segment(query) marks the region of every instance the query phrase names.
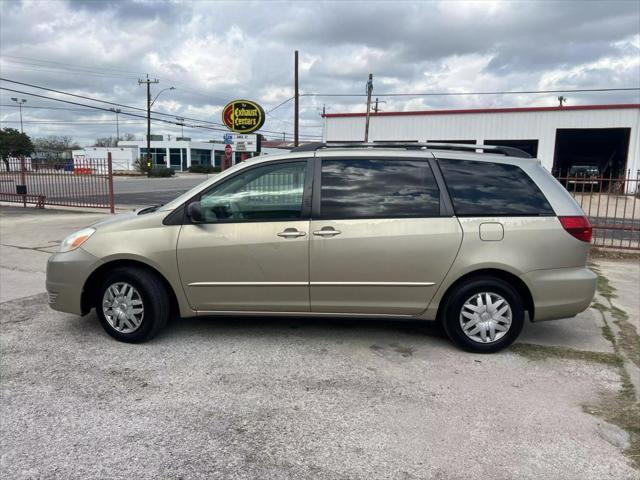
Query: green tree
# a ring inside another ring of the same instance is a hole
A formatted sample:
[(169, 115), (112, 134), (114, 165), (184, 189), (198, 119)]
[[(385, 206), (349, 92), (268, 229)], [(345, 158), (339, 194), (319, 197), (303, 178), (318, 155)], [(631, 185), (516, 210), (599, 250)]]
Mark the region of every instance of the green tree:
[(12, 128), (4, 128), (0, 130), (0, 155), (8, 172), (9, 168), (8, 157), (28, 156), (32, 153), (34, 148), (31, 140), (29, 136)]

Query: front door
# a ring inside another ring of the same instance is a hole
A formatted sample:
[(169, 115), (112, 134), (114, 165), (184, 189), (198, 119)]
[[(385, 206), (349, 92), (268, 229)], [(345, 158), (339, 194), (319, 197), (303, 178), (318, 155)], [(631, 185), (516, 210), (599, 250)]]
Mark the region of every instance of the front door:
[(309, 252), (310, 170), (310, 161), (303, 159), (255, 166), (245, 169), (217, 184), (200, 196), (203, 221), (197, 224), (185, 223), (181, 230), (177, 247), (177, 257), (180, 274), (190, 305), (198, 311), (309, 311)]
[(462, 239), (461, 229), (456, 217), (441, 215), (440, 191), (428, 160), (411, 158), (373, 159), (364, 157), (344, 158), (327, 158), (322, 159), (319, 194), (314, 201), (314, 217), (310, 226), (310, 289), (311, 311), (339, 313), (414, 315), (424, 311), (454, 260)]

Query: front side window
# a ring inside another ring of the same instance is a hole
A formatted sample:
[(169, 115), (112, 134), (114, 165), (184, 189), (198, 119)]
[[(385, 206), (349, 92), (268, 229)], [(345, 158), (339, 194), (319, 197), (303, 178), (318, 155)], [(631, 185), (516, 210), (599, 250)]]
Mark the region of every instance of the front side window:
[(333, 160), (323, 159), (321, 178), (321, 217), (327, 219), (387, 218), (408, 217), (431, 217), (440, 215), (440, 193), (428, 162), (423, 160), (401, 159), (350, 159)]
[(447, 187), (451, 197), (456, 215), (461, 216), (521, 216), (554, 215), (554, 211), (543, 194), (537, 186), (521, 168), (515, 165), (463, 160), (450, 160), (440, 159), (439, 161)]
[(301, 161), (267, 165), (251, 169), (235, 176), (201, 195), (201, 207), (204, 222), (243, 222), (278, 220), (293, 220), (302, 218), (304, 185), (307, 164), (306, 160)]

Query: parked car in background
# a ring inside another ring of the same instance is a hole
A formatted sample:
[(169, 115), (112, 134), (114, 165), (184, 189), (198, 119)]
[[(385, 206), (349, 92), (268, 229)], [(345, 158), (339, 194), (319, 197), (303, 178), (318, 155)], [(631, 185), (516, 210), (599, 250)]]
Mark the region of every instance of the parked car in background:
[(569, 182), (590, 183), (596, 184), (600, 175), (600, 171), (598, 165), (573, 165), (570, 169), (568, 174)]
[(171, 316), (254, 315), (388, 317), (440, 322), (453, 342), (474, 352), (493, 352), (508, 346), (519, 336), (526, 318), (534, 322), (574, 316), (588, 307), (594, 294), (597, 276), (586, 267), (592, 230), (587, 218), (568, 192), (534, 159), (514, 148), (472, 145), (357, 143), (312, 145), (281, 155), (255, 158), (239, 164), (166, 204), (117, 216), (70, 235), (47, 263), (47, 288), (53, 309), (84, 315), (94, 308), (105, 330), (118, 341), (141, 342), (156, 334)]

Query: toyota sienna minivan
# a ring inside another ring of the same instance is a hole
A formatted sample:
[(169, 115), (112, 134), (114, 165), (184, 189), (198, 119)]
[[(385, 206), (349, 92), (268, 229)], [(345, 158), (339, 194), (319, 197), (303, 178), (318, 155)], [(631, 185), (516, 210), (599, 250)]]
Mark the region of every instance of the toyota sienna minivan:
[(510, 147), (419, 143), (310, 144), (283, 155), (260, 156), (232, 167), (167, 204), (118, 215), (70, 235), (48, 262), (46, 284), (51, 308), (84, 316), (94, 307), (105, 331), (117, 340), (140, 343), (156, 334), (171, 317), (254, 315), (387, 317), (441, 322), (448, 336), (458, 345), (474, 352), (495, 352), (516, 340), (526, 319), (535, 322), (574, 316), (588, 307), (596, 289), (596, 275), (585, 267), (592, 233), (590, 222), (568, 192), (533, 157)]

